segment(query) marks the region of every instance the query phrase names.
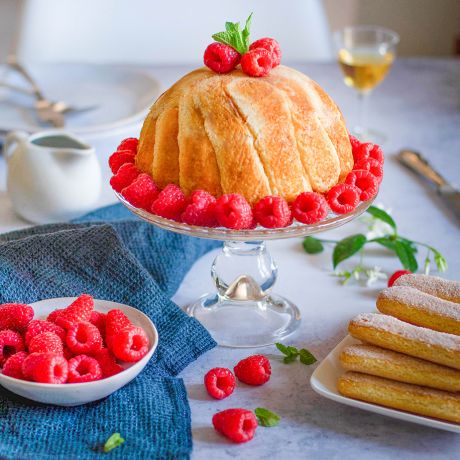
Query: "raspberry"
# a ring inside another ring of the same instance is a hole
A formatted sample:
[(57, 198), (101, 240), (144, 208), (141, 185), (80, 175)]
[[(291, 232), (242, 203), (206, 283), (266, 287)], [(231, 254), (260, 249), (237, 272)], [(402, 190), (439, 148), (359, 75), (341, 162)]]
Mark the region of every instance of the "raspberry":
[(201, 190), (195, 190), (190, 197), (190, 202), (187, 206), (182, 214), (181, 219), (186, 224), (208, 227), (217, 227), (217, 221), (215, 215), (215, 209), (216, 199), (212, 195), (205, 191)]
[(102, 372), (101, 367), (96, 359), (85, 355), (81, 354), (69, 360), (68, 367), (68, 383), (81, 383), (94, 381), (98, 380), (102, 378)]
[(157, 199), (153, 203), (151, 209), (153, 213), (165, 218), (178, 221), (187, 204), (186, 198), (180, 187), (174, 184), (169, 184), (160, 192)]
[(53, 332), (43, 332), (36, 335), (30, 340), (29, 349), (29, 353), (35, 353), (33, 352), (44, 353), (53, 353), (59, 355), (63, 355), (63, 345), (62, 341), (58, 335)]
[(106, 378), (119, 373), (123, 371), (123, 367), (116, 363), (115, 357), (111, 351), (107, 348), (103, 348), (93, 354), (94, 359), (96, 359), (100, 366), (102, 371), (102, 377)]
[(126, 315), (122, 311), (118, 309), (113, 309), (108, 312), (106, 318), (106, 333), (105, 340), (108, 347), (110, 350), (112, 347), (112, 343), (115, 336), (124, 329), (132, 325), (130, 321)]
[(271, 371), (271, 366), (269, 361), (264, 355), (253, 355), (240, 361), (234, 368), (234, 371), (237, 378), (244, 383), (256, 386), (264, 384), (270, 379)]
[(117, 151), (112, 154), (109, 158), (109, 166), (113, 174), (116, 174), (122, 165), (126, 163), (134, 163), (135, 159), (135, 153), (129, 150), (120, 150), (122, 151)]
[(370, 143), (359, 143), (359, 144), (356, 148), (352, 150), (354, 161), (355, 163), (361, 161), (362, 159), (366, 159), (369, 158), (370, 152), (374, 147), (374, 144)]
[(119, 168), (117, 172), (110, 180), (110, 184), (115, 191), (119, 193), (126, 187), (132, 183), (137, 177), (140, 173), (140, 172), (133, 163), (126, 163)]
[(384, 155), (383, 151), (379, 145), (374, 145), (373, 149), (371, 150), (369, 154), (369, 158), (376, 160), (383, 165), (384, 163)]
[(24, 344), (23, 340), (21, 336), (18, 332), (7, 329), (0, 331), (0, 368), (8, 358), (16, 353), (24, 350)]
[(305, 224), (313, 224), (322, 220), (328, 215), (328, 209), (327, 202), (323, 195), (315, 192), (303, 192), (297, 196), (291, 207), (293, 217), (298, 221)]
[(358, 148), (361, 143), (358, 138), (350, 134), (349, 133), (350, 144), (351, 142), (352, 151), (353, 151)]
[(94, 307), (94, 301), (91, 295), (86, 294), (82, 294), (70, 305), (66, 308), (57, 316), (56, 320), (56, 324), (60, 326), (65, 329), (68, 329), (72, 324), (82, 322), (89, 321)]
[(157, 198), (160, 191), (159, 189), (148, 174), (142, 173), (129, 185), (122, 190), (121, 194), (131, 205), (149, 211), (152, 205), (153, 201)]
[(149, 340), (145, 332), (142, 328), (134, 326), (129, 326), (121, 331), (113, 338), (112, 347), (113, 355), (122, 361), (129, 362), (136, 362), (143, 358), (148, 353), (149, 347)]
[(93, 353), (102, 348), (102, 337), (97, 327), (89, 322), (81, 322), (79, 323), (75, 323), (67, 330), (66, 343), (67, 346), (74, 354)]
[(28, 353), (24, 351), (16, 353), (8, 358), (5, 363), (1, 372), (5, 375), (19, 379), (25, 379), (22, 370), (22, 364), (25, 359), (28, 355)]
[(69, 360), (74, 357), (74, 353), (64, 344), (63, 356), (68, 360)]
[(363, 159), (356, 163), (355, 164), (353, 170), (365, 170), (370, 171), (376, 178), (379, 185), (383, 181), (383, 167), (382, 163), (381, 163), (376, 160), (372, 158)]
[(245, 409), (237, 408), (235, 409), (228, 409), (217, 413), (213, 416), (212, 421), (214, 427), (217, 431), (236, 443), (241, 443), (249, 441), (254, 437), (258, 424), (256, 417), (251, 411)]
[(120, 151), (124, 150), (128, 150), (135, 153), (137, 152), (138, 143), (138, 139), (136, 138), (130, 137), (132, 138), (127, 138), (125, 139), (118, 145), (117, 150)]
[(257, 49), (261, 48), (267, 50), (270, 54), (271, 59), (272, 63), (272, 68), (274, 68), (280, 64), (281, 60), (281, 51), (279, 43), (273, 38), (266, 37), (261, 39), (257, 40), (250, 45), (249, 50)]
[(360, 190), (356, 187), (348, 184), (343, 183), (336, 185), (329, 190), (327, 194), (327, 201), (331, 210), (338, 214), (344, 214), (352, 212), (356, 207), (358, 205), (359, 201)]
[(16, 331), (21, 332), (25, 330), (28, 324), (32, 320), (34, 313), (33, 309), (31, 306), (23, 304), (12, 304), (6, 304), (0, 305), (0, 330), (8, 329)]
[(240, 60), (240, 54), (235, 49), (228, 45), (215, 42), (208, 45), (204, 53), (204, 64), (216, 73), (227, 73), (233, 70), (238, 64)]
[(64, 309), (56, 309), (48, 315), (47, 320), (49, 322), (55, 323), (57, 318)]
[(366, 201), (370, 199), (376, 195), (378, 191), (378, 182), (376, 177), (367, 170), (352, 170), (348, 175), (345, 182), (353, 186), (357, 187), (360, 191), (360, 201)]
[(257, 202), (254, 207), (254, 217), (259, 224), (266, 228), (277, 228), (286, 227), (291, 222), (291, 212), (287, 203), (283, 198), (275, 196), (266, 196)]
[(397, 270), (399, 271), (395, 271), (391, 276), (388, 281), (388, 287), (392, 287), (396, 280), (402, 276), (407, 274), (411, 274), (413, 272), (406, 270)]
[(91, 324), (95, 325), (98, 329), (102, 338), (106, 337), (105, 336), (106, 323), (106, 319), (107, 315), (103, 313), (93, 310), (91, 314), (90, 321)]
[(22, 366), (22, 370), (24, 377), (28, 380), (32, 380), (36, 382), (43, 383), (63, 384), (67, 381), (68, 373), (68, 361), (62, 356), (51, 353), (32, 353), (24, 359)]
[(227, 194), (222, 196), (217, 200), (215, 210), (217, 221), (221, 226), (232, 229), (246, 229), (251, 227), (253, 223), (253, 216), (251, 208), (243, 196), (236, 194)]
[(244, 54), (241, 59), (241, 65), (242, 69), (248, 76), (255, 77), (259, 77), (266, 76), (270, 71), (272, 67), (272, 63), (271, 54), (266, 49), (262, 48), (258, 48), (251, 50)]
[(235, 378), (233, 374), (229, 369), (225, 368), (213, 368), (207, 372), (204, 378), (204, 383), (209, 394), (211, 396), (216, 399), (223, 399), (227, 397), (232, 394), (235, 388)]
[[(37, 335), (46, 332), (52, 332), (59, 336), (62, 342), (65, 338), (65, 331), (59, 326), (53, 323), (48, 320), (32, 320), (28, 326), (24, 337), (25, 345), (29, 346), (30, 341)], [(51, 316), (49, 314), (48, 318)]]

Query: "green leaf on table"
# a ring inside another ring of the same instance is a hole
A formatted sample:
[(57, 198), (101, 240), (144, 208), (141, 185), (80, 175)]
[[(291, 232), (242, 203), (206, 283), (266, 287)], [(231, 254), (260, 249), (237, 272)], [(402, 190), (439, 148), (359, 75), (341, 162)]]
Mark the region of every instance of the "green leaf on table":
[(291, 346), (287, 346), (281, 343), (275, 343), (275, 345), (280, 352), (286, 356), (283, 359), (283, 363), (288, 364), (294, 362), (299, 354), (297, 348)]
[(281, 417), (277, 414), (265, 408), (256, 408), (254, 412), (258, 420), (259, 425), (261, 425), (265, 427), (272, 427), (278, 425), (281, 419)]
[(289, 364), (295, 361), (296, 361), (298, 354), (290, 354), (292, 355), (288, 355), (283, 358), (283, 363), (285, 364)]
[(317, 360), (315, 357), (309, 350), (305, 349), (301, 349), (299, 352), (300, 361), (302, 364), (309, 365), (313, 364), (318, 361)]
[(394, 230), (396, 233), (397, 228), (396, 224), (392, 217), (385, 211), (379, 208), (374, 206), (370, 206), (366, 211), (374, 217), (386, 223), (391, 226)]
[(288, 356), (292, 353), (289, 352), (289, 347), (281, 343), (275, 343), (276, 348), (282, 353), (287, 356)]
[(303, 247), (305, 251), (309, 254), (317, 254), (323, 251), (324, 247), (321, 241), (314, 237), (310, 236), (307, 237), (303, 239)]
[(401, 262), (402, 266), (406, 269), (414, 273), (418, 270), (418, 264), (416, 259), (414, 255), (414, 251), (411, 245), (404, 241), (399, 239), (394, 241), (395, 250), (396, 254)]
[(358, 252), (363, 248), (367, 241), (366, 236), (362, 234), (357, 234), (345, 238), (338, 242), (335, 247), (333, 253), (333, 268), (335, 269), (339, 263), (347, 259)]
[(374, 242), (392, 251), (395, 251), (394, 239), (393, 239), (390, 237), (380, 237), (372, 240), (372, 242)]
[(120, 433), (113, 433), (107, 440), (103, 448), (104, 452), (107, 453), (119, 446), (125, 442), (125, 439), (121, 437)]

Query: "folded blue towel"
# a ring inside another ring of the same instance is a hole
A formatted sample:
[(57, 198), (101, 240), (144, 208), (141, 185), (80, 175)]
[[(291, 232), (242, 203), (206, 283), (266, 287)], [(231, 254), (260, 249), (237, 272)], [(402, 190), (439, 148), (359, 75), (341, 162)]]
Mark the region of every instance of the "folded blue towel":
[(197, 321), (183, 313), (169, 298), (175, 291), (195, 260), (219, 244), (212, 241), (192, 238), (167, 232), (136, 219), (119, 204), (95, 211), (74, 223), (46, 225), (0, 235), (0, 303), (11, 302), (29, 303), (46, 298), (74, 296), (87, 292), (97, 298), (115, 301), (133, 306), (143, 311), (153, 320), (159, 332), (159, 345), (152, 359), (143, 372), (132, 382), (104, 400), (82, 406), (67, 408), (38, 404), (15, 395), (0, 387), (0, 459), (83, 459), (104, 458), (100, 447), (113, 432), (120, 432), (127, 442), (110, 453), (111, 458), (149, 459), (188, 458), (192, 449), (190, 414), (185, 388), (181, 379), (174, 377), (187, 365), (216, 344)]

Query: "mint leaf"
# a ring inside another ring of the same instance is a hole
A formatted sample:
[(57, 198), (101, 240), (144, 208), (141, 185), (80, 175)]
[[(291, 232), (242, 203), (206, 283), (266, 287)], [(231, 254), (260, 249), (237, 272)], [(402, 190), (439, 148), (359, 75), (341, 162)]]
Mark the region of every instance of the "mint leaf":
[(300, 361), (301, 363), (306, 365), (310, 365), (315, 363), (317, 360), (313, 354), (309, 351), (306, 349), (302, 349), (299, 351)]
[(291, 354), (289, 351), (287, 346), (281, 343), (275, 343), (276, 348), (282, 353), (288, 356)]
[(251, 13), (247, 19), (245, 25), (245, 27), (242, 32), (242, 37), (244, 46), (246, 50), (246, 52), (249, 48), (250, 27), (251, 26), (252, 18), (253, 13)]
[(366, 236), (362, 234), (357, 234), (345, 238), (338, 242), (335, 247), (333, 253), (333, 268), (335, 269), (339, 263), (345, 260), (361, 250), (367, 241)]
[(259, 424), (265, 427), (272, 427), (278, 425), (281, 419), (281, 417), (277, 414), (265, 408), (256, 408), (254, 412), (258, 420)]
[(288, 355), (283, 358), (283, 363), (285, 364), (289, 364), (295, 361), (296, 361), (298, 355), (296, 354), (290, 354), (292, 355)]
[(230, 46), (242, 55), (248, 51), (249, 47), (250, 25), (251, 25), (252, 13), (251, 14), (246, 21), (245, 27), (242, 31), (239, 23), (227, 22), (225, 24), (225, 31), (219, 32), (211, 36), (216, 41)]
[(418, 264), (416, 259), (414, 255), (414, 251), (410, 244), (409, 244), (403, 240), (394, 240), (395, 250), (396, 254), (401, 262), (404, 268), (414, 273), (418, 270)]
[(374, 217), (386, 223), (391, 226), (394, 230), (396, 233), (397, 227), (395, 222), (393, 219), (388, 213), (381, 209), (374, 206), (370, 206), (366, 211)]
[(107, 440), (103, 448), (104, 452), (107, 453), (119, 446), (125, 442), (124, 438), (121, 437), (120, 433), (113, 433)]
[(212, 35), (212, 37), (215, 41), (226, 44), (233, 47), (233, 37), (231, 33), (227, 31), (223, 31)]
[(323, 251), (324, 247), (321, 241), (314, 237), (310, 236), (309, 236), (305, 238), (304, 237), (303, 246), (304, 250), (309, 254), (317, 254)]

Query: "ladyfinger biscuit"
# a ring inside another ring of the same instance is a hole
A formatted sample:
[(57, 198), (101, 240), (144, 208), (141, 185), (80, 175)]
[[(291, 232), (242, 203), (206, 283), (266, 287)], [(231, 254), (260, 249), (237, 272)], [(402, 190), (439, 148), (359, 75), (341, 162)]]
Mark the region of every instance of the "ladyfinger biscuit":
[(354, 371), (386, 378), (406, 383), (414, 384), (447, 391), (455, 392), (460, 391), (460, 371), (417, 358), (371, 345), (363, 344), (357, 344), (345, 348), (342, 352), (340, 357), (340, 361), (343, 367), (349, 371)]
[(385, 314), (393, 316), (401, 320), (406, 322), (438, 331), (458, 335), (460, 335), (460, 304), (442, 299), (409, 286), (393, 286), (393, 287), (385, 289), (379, 293), (376, 304), (379, 311)]
[(422, 415), (441, 419), (456, 423), (460, 423), (460, 394), (432, 389), (420, 386), (397, 382), (383, 378), (354, 372), (347, 372), (338, 380), (338, 391), (343, 395), (351, 398), (373, 403)]
[(372, 313), (367, 313), (356, 316), (349, 324), (349, 331), (352, 336), (363, 341), (388, 349), (406, 354), (440, 364), (455, 368), (460, 370), (460, 337), (450, 334), (435, 331), (425, 328), (409, 324), (387, 315)]
[(409, 286), (431, 295), (456, 303), (460, 303), (460, 281), (447, 280), (439, 277), (424, 275), (407, 274), (400, 277), (395, 281), (394, 286)]

